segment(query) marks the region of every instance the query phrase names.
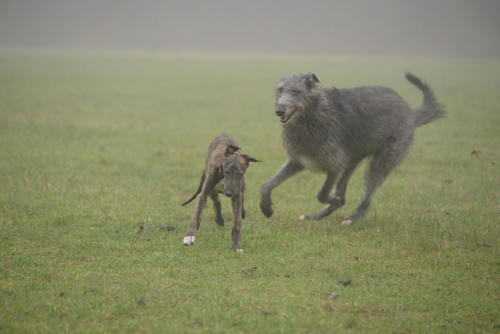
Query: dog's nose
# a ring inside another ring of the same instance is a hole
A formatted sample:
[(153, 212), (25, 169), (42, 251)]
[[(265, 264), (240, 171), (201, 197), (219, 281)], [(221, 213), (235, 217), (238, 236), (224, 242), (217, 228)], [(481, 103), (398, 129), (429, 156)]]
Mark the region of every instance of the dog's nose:
[(230, 197), (232, 197), (232, 192), (228, 190), (225, 190), (224, 192), (225, 196)]
[(276, 107), (276, 108), (275, 112), (277, 116), (282, 117), (286, 112), (286, 107), (282, 104), (278, 104)]

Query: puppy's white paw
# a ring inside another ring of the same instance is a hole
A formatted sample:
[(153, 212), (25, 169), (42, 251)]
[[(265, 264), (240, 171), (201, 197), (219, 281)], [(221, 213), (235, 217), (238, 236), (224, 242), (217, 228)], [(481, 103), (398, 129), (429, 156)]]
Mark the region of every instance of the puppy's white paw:
[(183, 239), (183, 243), (186, 247), (187, 246), (194, 244), (195, 240), (195, 236), (185, 236)]
[(347, 225), (345, 226), (350, 225), (352, 224), (352, 220), (348, 219), (347, 219), (343, 221), (342, 220), (341, 225)]
[(239, 253), (243, 253), (243, 249), (236, 249), (235, 251)]
[(305, 214), (302, 215), (298, 218), (301, 220), (306, 220), (307, 218)]

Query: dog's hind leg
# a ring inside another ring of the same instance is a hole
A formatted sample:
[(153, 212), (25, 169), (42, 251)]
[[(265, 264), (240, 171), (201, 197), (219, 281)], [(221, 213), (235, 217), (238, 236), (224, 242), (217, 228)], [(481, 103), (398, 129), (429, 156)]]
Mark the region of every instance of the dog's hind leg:
[[(314, 214), (308, 215), (302, 215), (299, 219), (308, 220), (318, 220), (329, 215), (345, 204), (345, 195), (348, 182), (359, 161), (359, 159), (349, 164), (347, 168), (342, 171), (340, 178), (336, 178), (337, 174), (335, 173), (329, 172), (321, 190), (318, 194), (317, 198), (319, 202), (329, 204), (326, 208)], [(334, 183), (335, 185), (335, 190), (333, 195), (329, 194)]]
[(369, 208), (371, 204), (372, 197), (376, 190), (384, 181), (386, 177), (395, 165), (396, 164), (389, 164), (385, 161), (383, 161), (383, 157), (375, 156), (371, 162), (366, 173), (365, 178), (365, 191), (362, 200), (360, 204), (354, 212), (346, 219), (342, 221), (342, 225), (349, 225), (357, 221), (365, 215)]
[(361, 203), (353, 213), (346, 219), (342, 221), (342, 225), (349, 225), (356, 222), (366, 214), (371, 204), (372, 197), (379, 186), (381, 186), (384, 181), (393, 168), (399, 164), (403, 160), (411, 145), (412, 139), (411, 135), (407, 137), (399, 139), (397, 142), (384, 148), (375, 155), (370, 163), (365, 176), (365, 191)]
[(213, 202), (214, 209), (216, 216), (216, 221), (217, 225), (222, 226), (224, 226), (224, 219), (222, 215), (221, 208), (221, 204), (218, 193), (215, 189), (211, 194), (210, 196)]
[(336, 205), (337, 201), (336, 197), (330, 195), (330, 193), (335, 183), (336, 183), (338, 174), (337, 173), (329, 172), (324, 182), (322, 187), (317, 196), (318, 202), (329, 204), (326, 208), (323, 209), (318, 212), (311, 214), (304, 214), (300, 216), (300, 220), (317, 220), (331, 214), (335, 209), (342, 205)]

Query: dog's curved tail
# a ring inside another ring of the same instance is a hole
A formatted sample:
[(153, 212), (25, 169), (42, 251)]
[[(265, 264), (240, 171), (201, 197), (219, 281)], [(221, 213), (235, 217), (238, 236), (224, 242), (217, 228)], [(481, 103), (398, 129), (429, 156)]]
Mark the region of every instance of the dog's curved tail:
[(416, 127), (426, 124), (440, 118), (444, 117), (446, 113), (443, 105), (438, 102), (432, 89), (428, 85), (428, 84), (409, 72), (404, 75), (408, 81), (420, 89), (423, 93), (424, 97), (423, 103), (419, 108), (415, 109), (412, 115), (412, 119), (415, 126)]
[(200, 193), (203, 186), (203, 184), (205, 180), (205, 170), (202, 175), (200, 183), (198, 188), (195, 194), (189, 199), (181, 204), (181, 206), (185, 206), (186, 205), (196, 198), (196, 196)]

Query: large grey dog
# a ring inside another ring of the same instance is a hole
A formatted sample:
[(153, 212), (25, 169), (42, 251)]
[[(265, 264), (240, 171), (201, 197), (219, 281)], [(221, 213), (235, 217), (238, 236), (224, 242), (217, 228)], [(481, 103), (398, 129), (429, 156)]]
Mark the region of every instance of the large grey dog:
[[(210, 196), (213, 202), (216, 215), (216, 223), (220, 226), (224, 226), (224, 220), (221, 213), (221, 205), (218, 194), (222, 192), (232, 200), (233, 217), (232, 244), (233, 249), (242, 253), (241, 240), (241, 229), (242, 221), (245, 217), (244, 203), (245, 179), (244, 175), (248, 167), (250, 162), (258, 162), (258, 160), (240, 152), (236, 141), (231, 137), (225, 134), (221, 134), (213, 139), (209, 146), (208, 154), (206, 159), (206, 163), (199, 186), (195, 194), (188, 200), (181, 204), (183, 206), (187, 204), (197, 197), (195, 208), (187, 235), (183, 239), (183, 244), (187, 246), (194, 244), (196, 235), (201, 223), (201, 214), (205, 206), (208, 196)], [(224, 186), (222, 190), (220, 186)]]
[(317, 196), (318, 201), (328, 205), (319, 212), (302, 215), (300, 219), (317, 220), (329, 215), (335, 210), (344, 205), (346, 188), (350, 177), (358, 164), (366, 157), (371, 157), (365, 178), (365, 190), (361, 203), (349, 217), (342, 221), (343, 226), (352, 224), (364, 216), (370, 206), (373, 194), (394, 167), (401, 162), (411, 147), (415, 128), (428, 123), (445, 115), (444, 108), (438, 102), (431, 88), (424, 82), (412, 74), (406, 73), (407, 80), (423, 92), (423, 104), (414, 111), (393, 89), (377, 86), (360, 87), (349, 89), (322, 89), (318, 86), (319, 80), (314, 73), (286, 75), (278, 83), (276, 89), (275, 112), (282, 124), (282, 138), (288, 159), (275, 175), (261, 187), (260, 209), (267, 218), (273, 215), (271, 196), (272, 190), (288, 178), (305, 169), (326, 174), (326, 179)]

